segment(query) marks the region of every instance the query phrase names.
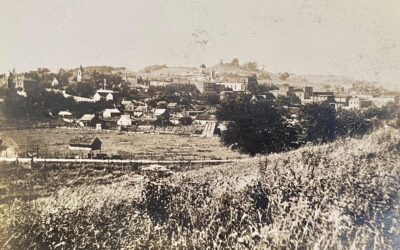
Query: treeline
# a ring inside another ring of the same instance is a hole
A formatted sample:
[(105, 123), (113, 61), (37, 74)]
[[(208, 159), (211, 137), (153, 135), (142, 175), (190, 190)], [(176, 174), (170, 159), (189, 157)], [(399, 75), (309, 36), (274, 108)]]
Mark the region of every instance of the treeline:
[(79, 102), (75, 102), (73, 98), (66, 98), (60, 93), (49, 92), (42, 88), (37, 88), (32, 92), (28, 92), (26, 97), (19, 95), (16, 90), (10, 90), (6, 93), (2, 107), (2, 110), (5, 116), (10, 120), (21, 120), (42, 121), (57, 115), (59, 111), (68, 110), (78, 116), (82, 116), (83, 114), (99, 112), (107, 108), (113, 107), (113, 103), (104, 101), (94, 102), (96, 103)]
[(331, 142), (336, 139), (341, 138), (361, 136), (371, 131), (373, 127), (382, 125), (383, 120), (391, 120), (395, 121), (393, 125), (400, 126), (400, 114), (399, 107), (393, 104), (380, 108), (371, 108), (365, 111), (335, 110), (334, 107), (326, 103), (314, 103), (305, 105), (300, 108), (294, 110), (283, 108), (277, 100), (272, 99), (252, 100), (251, 95), (242, 94), (229, 97), (220, 104), (217, 110), (217, 117), (220, 122), (225, 122), (226, 128), (221, 134), (221, 140), (225, 145), (242, 152), (252, 155), (259, 154), (276, 153), (297, 148), (308, 143), (317, 144)]

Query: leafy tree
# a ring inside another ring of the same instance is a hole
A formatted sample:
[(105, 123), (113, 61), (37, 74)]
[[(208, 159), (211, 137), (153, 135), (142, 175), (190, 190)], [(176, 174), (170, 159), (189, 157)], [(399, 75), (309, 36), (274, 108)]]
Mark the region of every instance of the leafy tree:
[(238, 58), (234, 58), (231, 63), (231, 65), (236, 66), (240, 66), (239, 59)]
[(221, 104), (217, 111), (217, 118), (221, 121), (227, 121), (227, 130), (222, 132), (221, 139), (224, 144), (245, 153), (252, 155), (259, 153), (267, 153), (284, 151), (294, 146), (295, 137), (287, 121), (281, 114), (273, 102), (269, 100), (265, 100), (254, 102), (250, 102), (251, 95), (237, 95), (229, 98)]
[(290, 76), (288, 72), (284, 72), (286, 73), (280, 74), (280, 76), (279, 76), (281, 80), (287, 80), (289, 77)]
[(205, 92), (199, 95), (198, 98), (201, 101), (205, 104), (208, 105), (213, 106), (220, 103), (220, 98), (218, 93), (209, 91), (211, 92)]
[(311, 104), (307, 104), (300, 108), (299, 117), (300, 122), (303, 132), (300, 138), (305, 142), (319, 143), (323, 143), (333, 141), (335, 138), (336, 120), (335, 109), (328, 104), (324, 103), (321, 104), (317, 103), (313, 103)]
[(86, 97), (92, 97), (90, 96), (94, 95), (95, 91), (94, 87), (90, 84), (81, 82), (77, 84), (76, 91), (79, 96)]
[(162, 65), (153, 65), (145, 67), (143, 70), (145, 73), (149, 73), (153, 71), (159, 70), (160, 69), (165, 68), (168, 66), (164, 64)]
[(170, 119), (170, 115), (168, 111), (164, 111), (166, 112), (162, 115), (157, 117), (157, 119), (154, 123), (154, 125), (159, 126), (164, 126), (162, 127), (166, 126), (171, 125)]
[(157, 108), (157, 101), (153, 99), (152, 99), (148, 101), (147, 105), (152, 108)]
[(247, 68), (251, 70), (257, 70), (258, 65), (257, 62), (248, 62), (245, 64), (245, 68)]
[(358, 111), (339, 110), (336, 115), (336, 137), (353, 137), (359, 135), (363, 135), (370, 131), (372, 127), (372, 123), (366, 118), (364, 114)]
[(250, 76), (252, 77), (248, 77), (248, 91), (252, 94), (258, 94), (260, 92), (260, 88), (257, 80), (257, 76)]
[(193, 123), (193, 119), (191, 117), (187, 116), (183, 117), (182, 116), (179, 120), (180, 124), (185, 125), (183, 126), (188, 126), (192, 124)]
[(6, 96), (4, 101), (3, 110), (7, 118), (12, 119), (22, 119), (26, 117), (27, 113), (27, 103), (26, 98), (17, 94), (16, 91), (9, 91)]

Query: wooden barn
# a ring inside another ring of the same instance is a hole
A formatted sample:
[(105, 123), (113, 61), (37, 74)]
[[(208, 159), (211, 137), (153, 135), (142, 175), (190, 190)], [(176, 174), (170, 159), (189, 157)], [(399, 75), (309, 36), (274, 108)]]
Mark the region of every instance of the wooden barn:
[(92, 157), (93, 155), (93, 151), (97, 151), (98, 149), (99, 153), (101, 153), (101, 149), (102, 143), (100, 139), (96, 137), (89, 137), (85, 136), (87, 137), (79, 137), (71, 139), (70, 143), (69, 144), (70, 153), (75, 155), (77, 154), (81, 156), (81, 158), (83, 157), (83, 153), (87, 153), (88, 156)]

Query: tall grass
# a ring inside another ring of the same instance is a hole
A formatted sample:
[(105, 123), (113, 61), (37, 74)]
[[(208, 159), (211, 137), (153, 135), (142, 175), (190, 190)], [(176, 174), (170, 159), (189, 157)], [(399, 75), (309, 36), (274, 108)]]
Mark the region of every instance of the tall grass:
[(254, 249), (277, 248), (306, 249), (398, 249), (400, 245), (400, 209), (399, 205), (400, 171), (400, 133), (394, 130), (380, 130), (363, 138), (317, 146), (308, 146), (292, 152), (256, 158), (239, 163), (179, 173), (167, 178), (143, 180), (135, 176), (129, 176), (104, 184), (87, 184), (71, 187), (63, 187), (52, 196), (27, 202), (17, 201), (1, 206), (0, 247), (7, 249), (116, 249), (120, 248), (135, 249), (208, 249), (247, 248)]

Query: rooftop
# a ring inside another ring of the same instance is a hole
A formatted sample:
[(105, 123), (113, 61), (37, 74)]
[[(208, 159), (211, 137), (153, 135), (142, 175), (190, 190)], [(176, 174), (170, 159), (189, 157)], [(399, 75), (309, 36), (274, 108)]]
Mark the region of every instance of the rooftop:
[(93, 145), (93, 143), (97, 140), (99, 140), (101, 142), (97, 137), (81, 136), (82, 137), (77, 137), (70, 140), (69, 145), (82, 145), (89, 146)]
[(95, 117), (95, 115), (93, 114), (84, 114), (80, 119), (80, 121), (90, 121), (94, 119)]
[(154, 116), (158, 116), (163, 115), (166, 111), (166, 109), (156, 109), (154, 113)]

